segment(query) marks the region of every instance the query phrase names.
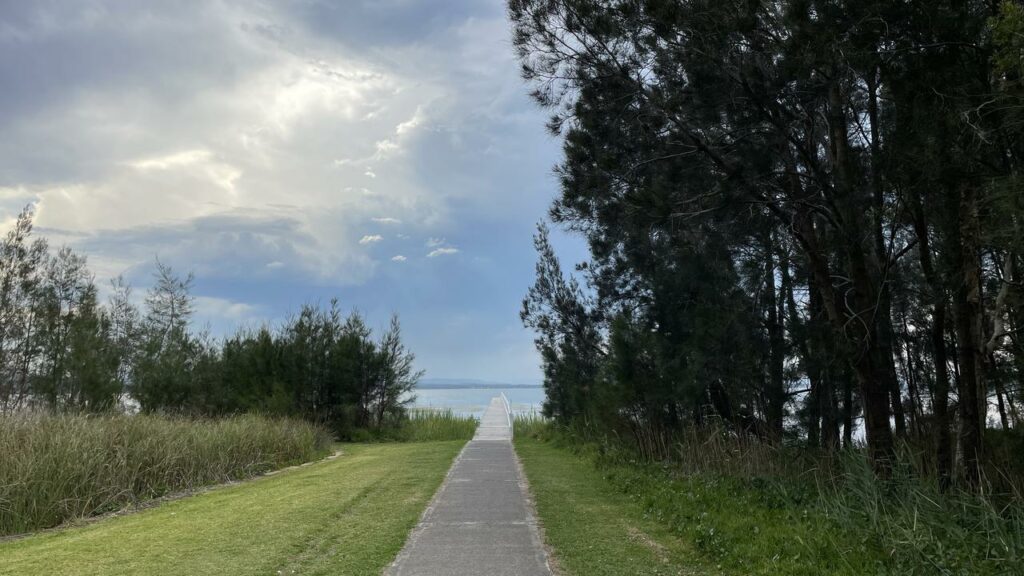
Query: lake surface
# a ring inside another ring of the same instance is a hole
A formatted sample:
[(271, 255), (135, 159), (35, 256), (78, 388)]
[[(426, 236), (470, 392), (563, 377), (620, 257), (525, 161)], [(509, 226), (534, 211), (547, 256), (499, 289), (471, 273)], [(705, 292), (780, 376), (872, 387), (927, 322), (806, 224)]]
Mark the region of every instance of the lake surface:
[(480, 417), (492, 399), (503, 393), (508, 398), (513, 414), (527, 414), (531, 412), (540, 412), (544, 398), (544, 392), (542, 386), (530, 387), (498, 388), (426, 388), (414, 390), (416, 398), (411, 407), (449, 409), (458, 414)]

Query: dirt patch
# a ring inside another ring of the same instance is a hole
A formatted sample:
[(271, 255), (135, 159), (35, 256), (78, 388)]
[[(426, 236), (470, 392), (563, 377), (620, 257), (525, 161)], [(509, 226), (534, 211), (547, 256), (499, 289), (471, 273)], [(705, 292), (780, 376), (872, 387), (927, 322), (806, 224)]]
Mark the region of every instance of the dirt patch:
[[(626, 524), (625, 526), (628, 536), (631, 541), (636, 542), (651, 550), (655, 555), (659, 562), (667, 566), (674, 564), (669, 551), (669, 550), (640, 529), (634, 526)], [(681, 567), (677, 573), (681, 576), (696, 576), (701, 575), (706, 576), (709, 572), (700, 572), (696, 571), (691, 567)]]
[(648, 535), (634, 526), (627, 525), (626, 527), (630, 540), (641, 544), (654, 552), (660, 562), (667, 565), (671, 561), (667, 549), (662, 545), (654, 540)]

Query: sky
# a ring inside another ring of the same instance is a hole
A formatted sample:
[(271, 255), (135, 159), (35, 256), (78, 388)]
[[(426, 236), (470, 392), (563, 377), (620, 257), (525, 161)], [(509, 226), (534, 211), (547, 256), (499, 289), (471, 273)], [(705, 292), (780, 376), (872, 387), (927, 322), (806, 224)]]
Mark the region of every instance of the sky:
[[(196, 325), (218, 335), (265, 322), (279, 323), (306, 302), (325, 303), (336, 296), (344, 309), (358, 309), (374, 327), (383, 328), (392, 312), (400, 315), (405, 339), (427, 376), (538, 384), (541, 376), (532, 334), (520, 325), (519, 302), (532, 281), (535, 258), (530, 237), (558, 188), (552, 169), (559, 159), (560, 145), (543, 127), (548, 114), (534, 106), (518, 73), (503, 2), (496, 0), (321, 0), (197, 1), (0, 0), (0, 229), (8, 230), (20, 209), (34, 204), (37, 231), (55, 245), (66, 244), (87, 256), (99, 286), (122, 274), (140, 296), (151, 283), (155, 259), (195, 275)], [(556, 233), (552, 238), (568, 264), (585, 257), (580, 240)]]

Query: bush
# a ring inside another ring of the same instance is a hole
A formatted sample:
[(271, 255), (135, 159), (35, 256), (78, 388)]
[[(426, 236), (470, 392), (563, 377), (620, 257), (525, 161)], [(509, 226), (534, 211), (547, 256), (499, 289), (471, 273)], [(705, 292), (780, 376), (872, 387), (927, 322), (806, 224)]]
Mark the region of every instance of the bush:
[(56, 526), (69, 520), (118, 509), (170, 493), (252, 476), (285, 466), (310, 461), (326, 453), (331, 439), (322, 429), (301, 421), (247, 415), (214, 420), (199, 420), (150, 415), (55, 415), (43, 413), (22, 413), (0, 417), (0, 536)]

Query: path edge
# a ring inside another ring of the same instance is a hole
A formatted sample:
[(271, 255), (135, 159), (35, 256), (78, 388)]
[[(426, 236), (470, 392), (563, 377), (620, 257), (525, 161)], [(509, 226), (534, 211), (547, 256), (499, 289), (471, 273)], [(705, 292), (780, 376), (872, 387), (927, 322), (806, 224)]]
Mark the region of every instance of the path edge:
[(551, 576), (561, 576), (563, 573), (557, 559), (553, 554), (553, 551), (548, 544), (544, 527), (537, 513), (528, 478), (519, 456), (516, 450), (514, 440), (509, 440), (517, 472), (519, 489), (523, 495), (527, 514), (527, 522), (530, 527), (531, 539), (534, 540), (535, 547), (539, 552), (544, 566)]
[(401, 562), (408, 557), (422, 533), (429, 525), (425, 520), (435, 508), (442, 492), (449, 483), (458, 464), (463, 457), (472, 440), (468, 440), (453, 460), (442, 482), (435, 491), (428, 504), (407, 537), (395, 559), (381, 572), (385, 576), (389, 576), (395, 573)]

